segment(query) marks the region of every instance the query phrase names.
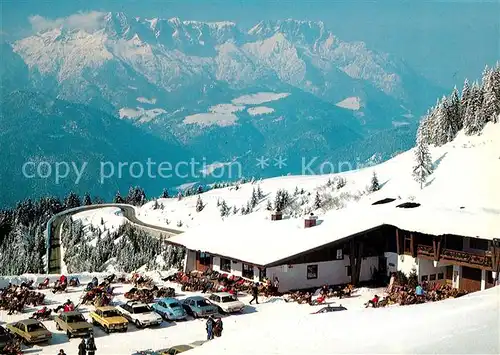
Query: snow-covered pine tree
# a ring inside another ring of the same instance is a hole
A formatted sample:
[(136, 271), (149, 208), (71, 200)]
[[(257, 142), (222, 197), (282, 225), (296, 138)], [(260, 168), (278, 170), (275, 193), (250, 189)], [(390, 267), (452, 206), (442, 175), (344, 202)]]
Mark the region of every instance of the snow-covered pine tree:
[(248, 201), (246, 207), (246, 214), (248, 214), (253, 212), (253, 209), (251, 205), (250, 201)]
[(243, 205), (240, 209), (241, 216), (242, 215), (246, 215), (247, 213), (245, 205), (244, 207)]
[(470, 99), (471, 89), (468, 79), (465, 79), (460, 99), (460, 113), (461, 121), (463, 124), (464, 127), (465, 125), (465, 121), (467, 108), (469, 104)]
[(233, 212), (232, 210), (234, 216), (235, 215), (236, 215), (238, 211), (237, 207), (234, 205), (233, 206)]
[(371, 181), (370, 190), (372, 192), (378, 191), (380, 188), (380, 187), (377, 175), (375, 171), (374, 170)]
[(159, 204), (157, 199), (155, 199), (155, 201), (153, 205), (153, 210), (157, 210), (159, 208)]
[(114, 203), (118, 203), (120, 204), (125, 202), (125, 201), (122, 197), (119, 191), (118, 190), (113, 200)]
[(165, 188), (164, 187), (162, 194), (161, 193), (161, 198), (169, 198), (169, 194), (167, 189)]
[(201, 196), (198, 196), (198, 197), (196, 205), (196, 212), (201, 212), (203, 210), (205, 206), (201, 198)]
[(460, 112), (461, 109), (460, 104), (460, 99), (458, 90), (455, 86), (448, 100), (448, 107), (447, 105), (448, 112), (448, 116), (450, 117), (453, 134), (454, 138), (458, 132), (463, 128), (463, 121)]
[(221, 217), (225, 217), (229, 215), (230, 209), (227, 204), (225, 200), (222, 200), (220, 207), (220, 213)]
[(420, 185), (421, 190), (428, 176), (432, 173), (432, 165), (431, 156), (428, 149), (428, 146), (424, 139), (420, 130), (417, 133), (417, 142), (415, 150), (415, 156), (416, 164), (413, 169), (413, 177)]
[(482, 104), (482, 109), (481, 109), (483, 117), (487, 121), (495, 122), (500, 112), (500, 100), (498, 100), (495, 86), (494, 69), (487, 69), (487, 67), (483, 73), (482, 83), (484, 96)]
[(256, 205), (257, 205), (259, 200), (257, 194), (257, 192), (255, 188), (253, 188), (251, 199), (250, 198), (250, 203), (253, 209)]
[(74, 192), (70, 192), (70, 193), (65, 200), (65, 208), (68, 209), (77, 207), (81, 206), (81, 202), (79, 197)]
[(263, 192), (260, 186), (260, 183), (257, 188), (257, 196), (258, 200), (261, 200), (264, 196)]
[(296, 186), (294, 191), (293, 196), (295, 196), (299, 195), (299, 190), (297, 186)]
[(272, 205), (270, 200), (267, 200), (266, 210), (271, 211), (272, 209)]
[(200, 194), (204, 192), (202, 185), (199, 185), (197, 189), (197, 194)]
[(482, 106), (483, 96), (482, 89), (476, 81), (471, 88), (469, 103), (466, 112), (464, 120), (464, 127), (466, 135), (472, 135), (480, 133), (486, 122), (482, 114)]
[(452, 112), (450, 108), (451, 104), (447, 98), (443, 96), (442, 100), (438, 104), (435, 109), (434, 114), (435, 125), (434, 132), (434, 142), (433, 142), (436, 146), (440, 146), (450, 141), (455, 137), (456, 131), (455, 123), (453, 121)]
[(183, 197), (182, 194), (181, 190), (180, 192), (179, 190), (177, 197), (178, 201), (181, 201)]
[(315, 199), (314, 204), (313, 206), (315, 210), (320, 209), (322, 205), (322, 201), (321, 199), (318, 191), (316, 191)]
[(84, 196), (83, 201), (83, 205), (87, 206), (92, 205), (92, 201), (89, 193), (86, 193)]

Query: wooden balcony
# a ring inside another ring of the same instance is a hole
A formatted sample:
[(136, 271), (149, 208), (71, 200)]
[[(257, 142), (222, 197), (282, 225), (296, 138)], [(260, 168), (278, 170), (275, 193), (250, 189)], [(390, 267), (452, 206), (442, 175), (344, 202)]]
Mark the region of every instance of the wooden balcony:
[(478, 267), (491, 270), (492, 266), (492, 260), (491, 256), (486, 253), (482, 254), (477, 254), (469, 252), (459, 251), (444, 248), (441, 253), (440, 257), (444, 260), (457, 263), (465, 266)]
[(417, 247), (417, 256), (426, 259), (441, 261), (452, 264), (478, 268), (492, 270), (493, 264), (490, 251), (483, 254), (479, 254), (470, 252), (460, 251), (444, 248), (440, 252), (436, 258), (437, 253), (435, 251), (433, 246), (423, 245), (419, 244)]

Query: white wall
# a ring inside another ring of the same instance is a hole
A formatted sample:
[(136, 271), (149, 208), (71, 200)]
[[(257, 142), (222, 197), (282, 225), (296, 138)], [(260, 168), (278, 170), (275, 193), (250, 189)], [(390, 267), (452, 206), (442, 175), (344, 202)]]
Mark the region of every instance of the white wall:
[[(418, 259), (418, 271), (419, 281), (421, 281), (421, 277), (424, 275), (436, 274), (436, 280), (432, 280), (434, 281), (438, 281), (437, 276), (438, 273), (443, 273), (443, 279), (446, 278), (446, 264), (440, 263), (438, 261), (437, 267), (434, 267), (434, 262), (430, 260), (424, 259)], [(431, 281), (428, 277), (428, 281), (431, 282)]]
[(384, 255), (386, 257), (387, 265), (388, 276), (392, 274), (391, 273), (399, 271), (398, 270), (398, 265), (399, 257), (397, 253), (389, 252), (385, 252)]
[[(325, 284), (332, 285), (348, 283), (351, 281), (351, 277), (347, 275), (347, 266), (350, 266), (349, 258), (346, 254), (343, 260), (339, 260), (322, 262), (303, 264), (293, 264), (291, 268), (284, 266), (271, 267), (266, 269), (266, 274), (271, 280), (278, 276), (279, 282), (279, 292), (285, 292), (294, 289), (302, 289), (306, 288), (319, 287)], [(378, 267), (378, 257), (370, 257), (363, 260), (361, 266), (360, 281), (369, 281), (372, 277), (373, 268)], [(318, 265), (318, 274), (316, 279), (307, 279), (307, 265)]]

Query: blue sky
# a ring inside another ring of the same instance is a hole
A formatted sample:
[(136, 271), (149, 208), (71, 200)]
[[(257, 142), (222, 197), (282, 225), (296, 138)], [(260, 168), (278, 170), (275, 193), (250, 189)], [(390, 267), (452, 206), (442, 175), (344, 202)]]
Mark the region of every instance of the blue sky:
[(372, 48), (391, 53), (404, 59), (417, 71), (445, 88), (461, 83), (465, 77), (478, 78), (485, 64), (492, 64), (500, 58), (500, 1), (411, 1), (393, 0), (371, 1), (349, 0), (340, 1), (330, 0), (299, 0), (275, 1), (249, 0), (245, 1), (229, 0), (184, 0), (180, 1), (140, 0), (35, 0), (2, 0), (2, 31), (6, 33), (8, 40), (25, 33), (30, 27), (28, 20), (29, 15), (39, 15), (50, 18), (64, 17), (76, 12), (93, 10), (106, 11), (123, 11), (132, 16), (149, 17), (178, 17), (185, 19), (206, 21), (231, 20), (248, 29), (260, 20), (290, 18), (312, 20), (321, 20), (338, 36), (344, 40), (363, 40)]

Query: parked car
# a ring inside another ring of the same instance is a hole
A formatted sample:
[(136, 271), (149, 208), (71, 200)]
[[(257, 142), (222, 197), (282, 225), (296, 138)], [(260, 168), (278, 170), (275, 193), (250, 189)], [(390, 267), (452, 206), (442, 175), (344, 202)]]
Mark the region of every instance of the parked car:
[(97, 307), (94, 312), (90, 312), (89, 316), (90, 316), (94, 325), (102, 327), (107, 334), (113, 331), (117, 331), (126, 332), (128, 325), (128, 320), (119, 313), (115, 307), (109, 306), (103, 307)]
[(325, 313), (341, 311), (347, 310), (347, 308), (346, 308), (341, 305), (339, 306), (333, 306), (335, 307), (330, 306), (324, 307), (315, 312), (311, 313), (314, 314)]
[(65, 331), (68, 337), (69, 338), (78, 336), (82, 336), (87, 337), (93, 333), (93, 328), (91, 324), (87, 322), (81, 312), (77, 311), (72, 311), (70, 312), (64, 312), (54, 317), (54, 320), (56, 324), (56, 329), (59, 330)]
[(162, 318), (156, 313), (152, 309), (152, 308), (145, 303), (136, 301), (130, 301), (126, 303), (117, 307), (118, 312), (130, 322), (135, 324), (139, 328), (151, 326), (156, 326), (162, 323)]
[(12, 323), (11, 323), (6, 326), (7, 330), (15, 336), (20, 338), (26, 344), (31, 344), (43, 342), (48, 342), (52, 337), (52, 333), (46, 329), (46, 327), (39, 321), (35, 319), (27, 319)]
[(159, 301), (152, 305), (153, 310), (160, 314), (164, 319), (169, 321), (176, 320), (181, 320), (186, 319), (187, 315), (186, 311), (178, 300), (174, 298), (164, 298), (157, 300)]
[(12, 336), (6, 329), (1, 326), (0, 327), (0, 351), (12, 340)]
[(245, 307), (244, 303), (240, 301), (233, 295), (229, 293), (225, 292), (217, 292), (219, 293), (214, 293), (209, 296), (210, 302), (217, 306), (222, 312), (228, 313), (239, 312)]
[(193, 316), (194, 318), (203, 317), (207, 317), (210, 315), (216, 314), (218, 311), (217, 307), (212, 304), (206, 299), (200, 296), (194, 296), (186, 298), (182, 302), (182, 307), (186, 310), (187, 314)]

